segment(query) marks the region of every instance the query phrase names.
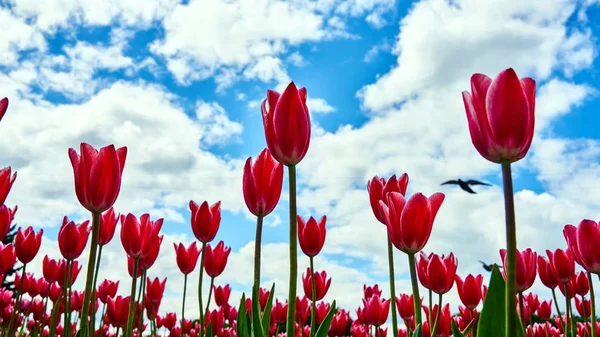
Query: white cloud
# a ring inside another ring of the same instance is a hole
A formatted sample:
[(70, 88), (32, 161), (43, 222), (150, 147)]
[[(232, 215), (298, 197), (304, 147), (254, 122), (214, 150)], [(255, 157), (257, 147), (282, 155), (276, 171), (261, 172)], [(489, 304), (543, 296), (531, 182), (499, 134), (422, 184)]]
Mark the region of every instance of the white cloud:
[(324, 99), (320, 98), (310, 98), (308, 99), (307, 100), (307, 105), (309, 109), (310, 112), (317, 113), (321, 113), (326, 114), (335, 111), (335, 108), (329, 105)]
[(209, 103), (201, 101), (198, 105), (196, 112), (196, 116), (204, 132), (201, 139), (202, 143), (209, 145), (222, 144), (232, 137), (236, 137), (240, 135), (243, 129), (242, 124), (229, 120), (229, 119), (223, 107), (222, 107), (216, 102)]
[(389, 52), (393, 49), (392, 48), (391, 44), (386, 40), (383, 41), (383, 42), (373, 45), (371, 49), (368, 50), (363, 59), (363, 61), (367, 63), (374, 62), (380, 54)]
[(24, 20), (14, 17), (10, 11), (4, 8), (0, 8), (0, 29), (3, 33), (3, 37), (0, 41), (0, 65), (14, 66), (19, 60), (19, 52), (26, 50), (39, 50), (43, 52), (47, 49), (47, 45), (43, 35), (36, 29), (27, 24)]

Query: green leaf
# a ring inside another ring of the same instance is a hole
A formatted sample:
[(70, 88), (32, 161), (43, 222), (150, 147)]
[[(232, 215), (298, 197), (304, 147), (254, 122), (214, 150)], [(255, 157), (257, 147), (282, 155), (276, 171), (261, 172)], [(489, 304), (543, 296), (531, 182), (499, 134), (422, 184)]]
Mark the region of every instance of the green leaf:
[(267, 334), (270, 328), (270, 319), (272, 306), (274, 298), (275, 287), (275, 283), (273, 283), (266, 306), (264, 312), (264, 314), (262, 318), (262, 326)]
[(264, 327), (262, 326), (260, 305), (259, 296), (259, 291), (257, 286), (253, 287), (252, 306), (252, 323), (253, 327), (252, 331), (254, 332), (254, 337), (266, 337), (265, 335)]
[[(483, 308), (479, 316), (477, 332), (477, 336), (494, 337), (505, 337), (505, 282), (497, 266), (494, 266)], [(520, 323), (520, 319), (518, 322), (517, 335), (514, 337), (525, 337), (523, 326)], [(511, 303), (513, 310), (516, 310), (516, 306), (514, 302)]]
[(315, 337), (326, 337), (328, 334), (329, 329), (334, 315), (336, 311), (336, 301), (333, 301), (333, 302), (330, 309), (322, 323), (320, 324), (318, 329), (317, 330)]
[(207, 327), (205, 333), (204, 337), (205, 336), (207, 337), (211, 337), (213, 336), (212, 329), (212, 322), (210, 322)]
[(236, 332), (238, 337), (249, 337), (249, 331), (247, 327), (247, 316), (245, 304), (246, 301), (245, 294), (242, 294), (242, 298), (241, 299), (237, 317), (237, 327)]
[(422, 337), (422, 329), (421, 325), (417, 325), (415, 329), (412, 334), (412, 337)]
[(460, 331), (458, 326), (454, 320), (451, 321), (452, 327), (452, 331), (453, 337), (464, 337), (464, 336)]

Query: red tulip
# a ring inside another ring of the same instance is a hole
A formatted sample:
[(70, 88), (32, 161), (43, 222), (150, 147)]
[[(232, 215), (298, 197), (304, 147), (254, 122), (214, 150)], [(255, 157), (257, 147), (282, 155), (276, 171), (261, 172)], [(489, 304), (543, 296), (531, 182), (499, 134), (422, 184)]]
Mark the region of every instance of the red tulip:
[(5, 205), (3, 203), (0, 207), (0, 241), (4, 240), (4, 239), (10, 230), (11, 225), (18, 208), (16, 205), (13, 210), (9, 208)]
[(552, 315), (552, 304), (553, 304), (552, 300), (548, 300), (550, 301), (542, 301), (539, 306), (537, 312), (538, 317), (542, 320), (546, 321), (550, 319)]
[(259, 302), (261, 309), (261, 311), (264, 311), (266, 307), (268, 300), (270, 296), (270, 292), (268, 289), (261, 287), (259, 289)]
[(98, 298), (102, 303), (107, 304), (108, 299), (111, 298), (115, 297), (118, 290), (119, 282), (119, 281), (115, 282), (107, 279), (102, 282), (98, 288)]
[(375, 295), (369, 299), (363, 299), (364, 309), (364, 314), (368, 324), (376, 326), (380, 326), (384, 324), (387, 320), (389, 315), (390, 304), (390, 300), (385, 300), (376, 295)]
[(44, 277), (48, 283), (53, 283), (58, 281), (59, 275), (60, 262), (56, 260), (52, 259), (50, 259), (47, 254), (43, 260), (42, 269)]
[(467, 308), (472, 309), (476, 308), (479, 304), (482, 298), (483, 275), (480, 274), (475, 277), (469, 273), (463, 282), (460, 276), (456, 275), (455, 280), (458, 289), (458, 293), (460, 298), (462, 302)]
[(157, 239), (153, 241), (153, 242), (149, 248), (147, 254), (139, 260), (141, 270), (145, 271), (151, 268), (157, 259), (164, 236), (165, 235), (159, 235)]
[(65, 216), (61, 227), (58, 234), (58, 243), (61, 253), (65, 259), (70, 260), (77, 259), (82, 253), (86, 246), (92, 226), (89, 225), (89, 220), (87, 220), (78, 225), (74, 222), (69, 220), (67, 216)]
[(121, 215), (121, 222), (122, 226), (120, 235), (122, 244), (127, 254), (135, 259), (140, 259), (146, 256), (155, 240), (158, 240), (158, 234), (162, 226), (163, 220), (162, 218), (155, 221), (150, 221), (150, 215), (146, 213), (140, 217), (139, 221), (133, 214), (129, 213), (127, 216)]
[[(66, 288), (65, 284), (67, 271), (67, 260), (61, 260), (59, 266), (58, 284), (63, 288)], [(76, 280), (78, 275), (82, 268), (82, 266), (75, 260), (71, 262), (69, 286), (72, 286)]]
[(297, 323), (299, 323), (303, 325), (307, 322), (310, 312), (309, 299), (306, 297), (296, 297), (296, 306), (297, 304), (296, 310), (296, 314), (295, 318)]
[(120, 215), (115, 213), (114, 209), (112, 206), (110, 209), (102, 214), (100, 220), (100, 224), (98, 240), (98, 245), (102, 246), (108, 244), (112, 239), (114, 235), (117, 223), (119, 219)]
[(288, 307), (287, 302), (283, 303), (281, 302), (277, 299), (276, 298), (272, 308), (271, 315), (271, 322), (275, 324), (281, 324), (286, 322), (287, 316), (287, 309)]
[(396, 297), (396, 305), (398, 310), (398, 314), (404, 321), (411, 319), (414, 315), (414, 299), (413, 295), (401, 294), (400, 297)]
[[(447, 304), (443, 307), (439, 317), (439, 322), (437, 322), (437, 326), (435, 330), (435, 333), (431, 333), (432, 336), (449, 336), (451, 333), (451, 325), (452, 317), (449, 304)], [(424, 307), (425, 312), (427, 317), (429, 321), (429, 317), (437, 317), (439, 308), (436, 303), (430, 313), (428, 307)], [(432, 321), (428, 322), (432, 329), (433, 327)], [(423, 334), (424, 336), (427, 334)]]
[(193, 242), (190, 246), (186, 248), (181, 242), (179, 245), (174, 244), (176, 255), (177, 264), (181, 272), (186, 275), (192, 272), (195, 268), (200, 252), (197, 247), (196, 242)]
[(21, 263), (26, 264), (32, 261), (35, 257), (40, 249), (42, 238), (43, 233), (43, 229), (41, 229), (36, 234), (30, 225), (24, 232), (21, 228), (19, 228), (15, 237), (15, 245), (16, 253), (17, 257)]
[(297, 164), (303, 159), (307, 152), (309, 147), (311, 134), (311, 125), (309, 112), (306, 104), (307, 94), (305, 87), (298, 89), (292, 81), (286, 88), (282, 94), (271, 90), (267, 90), (267, 98), (263, 101), (261, 106), (266, 142), (269, 149), (276, 160), (287, 166), (292, 166)]
[[(559, 283), (558, 287), (562, 294), (570, 299), (574, 297), (576, 295), (575, 291), (576, 287), (576, 280), (572, 278), (569, 282), (565, 283)], [(566, 288), (565, 286), (566, 283)]]
[(428, 256), (421, 252), (419, 261), (417, 262), (418, 274), (420, 280), (423, 286), (438, 294), (442, 295), (448, 292), (453, 287), (458, 263), (452, 252), (446, 257), (443, 255), (440, 256), (436, 254), (432, 253)]
[(584, 298), (580, 300), (577, 296), (573, 296), (575, 297), (575, 305), (577, 310), (579, 314), (582, 318), (587, 319), (591, 316), (591, 301), (588, 299)]
[(445, 197), (443, 193), (436, 193), (428, 198), (421, 193), (417, 193), (410, 197), (407, 201), (401, 193), (395, 192), (391, 192), (387, 194), (387, 205), (381, 201), (379, 202), (380, 208), (385, 217), (389, 236), (392, 242), (396, 248), (408, 254), (413, 254), (421, 251), (427, 242), (430, 236), (435, 218), (440, 207)]
[(321, 302), (320, 303), (316, 305), (315, 320), (315, 325), (319, 325), (323, 322), (326, 317), (326, 316), (330, 310), (331, 306), (329, 303)]
[(4, 98), (0, 100), (0, 120), (3, 118), (7, 110), (9, 101), (8, 98), (4, 97)]
[(364, 298), (368, 299), (374, 295), (376, 294), (377, 295), (381, 297), (382, 293), (382, 290), (380, 290), (378, 284), (375, 284), (375, 285), (371, 287), (369, 286), (363, 285), (363, 288)]
[(548, 288), (553, 289), (557, 287), (559, 283), (558, 279), (552, 268), (551, 263), (541, 256), (538, 256), (537, 267), (540, 279), (543, 284)]
[(395, 174), (391, 176), (387, 182), (384, 178), (374, 177), (368, 182), (367, 189), (372, 210), (377, 220), (383, 224), (386, 224), (384, 215), (381, 211), (379, 205), (379, 201), (383, 201), (387, 206), (387, 194), (391, 192), (397, 192), (405, 196), (409, 180), (409, 176), (405, 173), (401, 175), (400, 179), (397, 179)]
[(527, 307), (531, 308), (532, 313), (535, 313), (539, 306), (540, 302), (537, 294), (530, 292), (532, 293), (526, 294), (528, 295), (523, 296), (524, 302), (529, 306)]
[(301, 248), (306, 256), (313, 257), (319, 254), (324, 244), (326, 236), (326, 216), (323, 216), (318, 223), (313, 217), (310, 217), (308, 221), (305, 222), (301, 216), (297, 216), (298, 232), (298, 238)]
[(110, 145), (97, 150), (89, 144), (81, 143), (80, 148), (81, 154), (78, 154), (75, 149), (69, 148), (69, 156), (73, 167), (75, 184), (75, 191), (78, 199), (82, 206), (91, 212), (100, 213), (105, 211), (112, 207), (115, 202), (120, 191), (122, 175), (126, 159), (127, 151), (126, 147), (115, 149), (114, 145)]
[(554, 253), (549, 250), (546, 251), (554, 273), (559, 281), (560, 282), (567, 282), (574, 276), (575, 272), (575, 262), (572, 255), (568, 250), (566, 251), (560, 249), (556, 249)]
[(204, 256), (204, 265), (206, 273), (210, 276), (214, 278), (219, 276), (224, 270), (227, 263), (228, 257), (231, 251), (230, 247), (225, 246), (223, 241), (221, 241), (213, 248), (208, 244), (205, 251)]
[(11, 244), (4, 244), (0, 241), (0, 275), (3, 275), (12, 269), (16, 261), (16, 254), (15, 247)]
[(580, 295), (581, 296), (586, 296), (588, 293), (590, 289), (589, 285), (589, 281), (585, 272), (581, 271), (582, 272), (577, 273), (575, 277), (576, 281), (575, 282), (576, 287), (575, 290), (576, 294)]
[(157, 311), (163, 297), (167, 279), (165, 278), (161, 282), (158, 277), (152, 280), (148, 277), (146, 281), (146, 290), (145, 301), (147, 305), (151, 305), (148, 307), (154, 310), (152, 311)]
[(340, 309), (334, 315), (332, 319), (328, 335), (331, 337), (343, 337), (348, 336), (348, 331), (351, 323), (351, 319), (349, 314), (346, 310)]
[(106, 309), (106, 314), (111, 324), (112, 325), (119, 328), (123, 328), (126, 326), (129, 312), (129, 306), (130, 298), (128, 295), (127, 297), (117, 296), (115, 299), (108, 298)]
[(244, 166), (243, 183), (243, 193), (245, 202), (250, 212), (256, 216), (265, 216), (271, 213), (276, 206), (280, 198), (283, 181), (283, 165), (275, 160), (268, 149), (263, 149), (253, 165), (251, 158), (248, 158)]
[(0, 170), (0, 205), (4, 204), (8, 195), (17, 176), (17, 172), (14, 172), (11, 177), (11, 167), (9, 166)]
[(582, 266), (585, 270), (596, 274), (600, 274), (600, 248), (597, 243), (600, 242), (600, 225), (593, 220), (583, 219), (577, 227), (569, 224), (564, 227), (563, 232), (569, 248), (573, 254), (574, 258), (578, 264)]
[[(522, 251), (516, 250), (516, 264), (515, 268), (516, 274), (516, 288), (517, 292), (527, 291), (533, 284), (535, 280), (536, 276), (536, 271), (537, 253), (534, 252), (529, 248), (521, 252)], [(501, 248), (500, 253), (503, 262), (504, 270), (506, 269), (506, 250)], [(503, 275), (505, 276), (505, 271), (503, 271)]]
[(189, 203), (189, 205), (191, 212), (191, 224), (192, 230), (195, 236), (200, 242), (205, 243), (211, 242), (216, 235), (220, 225), (221, 217), (221, 212), (220, 208), (221, 202), (219, 201), (209, 207), (208, 203), (205, 200), (199, 207), (192, 199)]
[[(317, 301), (322, 300), (325, 296), (331, 284), (331, 278), (328, 278), (325, 270), (321, 272), (314, 272), (315, 280), (316, 296), (315, 300)], [(312, 300), (312, 283), (311, 272), (310, 268), (307, 268), (306, 273), (302, 275), (303, 286), (304, 292), (306, 297)]]
[(231, 291), (231, 286), (227, 285), (223, 287), (221, 286), (213, 286), (215, 302), (217, 306), (221, 307), (223, 306), (227, 306), (228, 304), (229, 299)]
[(530, 148), (534, 132), (536, 82), (530, 78), (519, 79), (513, 68), (501, 71), (494, 80), (483, 74), (474, 74), (471, 78), (471, 94), (465, 90), (462, 95), (467, 116), (472, 142), (479, 153), (486, 159), (496, 163), (507, 162), (515, 162), (523, 158)]

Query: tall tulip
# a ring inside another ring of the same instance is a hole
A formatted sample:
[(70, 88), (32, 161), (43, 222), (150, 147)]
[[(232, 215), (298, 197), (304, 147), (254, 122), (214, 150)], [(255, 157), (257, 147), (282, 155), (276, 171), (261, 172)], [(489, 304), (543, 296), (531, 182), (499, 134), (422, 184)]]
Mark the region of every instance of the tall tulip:
[(12, 173), (10, 166), (0, 169), (0, 205), (3, 205), (15, 181), (17, 176), (16, 172)]
[(18, 207), (16, 205), (12, 210), (5, 205), (3, 203), (0, 207), (0, 241), (4, 240), (6, 236), (10, 230), (15, 215), (17, 211)]
[(206, 272), (211, 278), (210, 282), (209, 295), (208, 300), (206, 304), (205, 315), (208, 314), (208, 311), (211, 299), (214, 283), (214, 279), (220, 275), (224, 270), (226, 266), (231, 249), (230, 247), (225, 246), (223, 241), (221, 241), (213, 248), (208, 244), (205, 248), (206, 251), (203, 255), (204, 260), (204, 268)]
[(271, 153), (276, 160), (288, 167), (290, 222), (290, 244), (289, 253), (290, 267), (288, 300), (289, 300), (287, 324), (286, 330), (289, 337), (294, 337), (295, 333), (294, 319), (296, 308), (297, 276), (297, 231), (296, 218), (297, 214), (296, 203), (296, 166), (304, 157), (308, 151), (311, 133), (311, 125), (309, 112), (306, 104), (307, 92), (305, 88), (298, 89), (292, 81), (281, 94), (271, 90), (267, 90), (267, 97), (262, 103), (261, 107), (266, 143)]
[[(516, 290), (516, 277), (515, 273), (516, 253), (516, 227), (511, 168), (511, 164), (525, 157), (530, 147), (534, 135), (536, 82), (530, 78), (519, 79), (513, 68), (509, 68), (500, 72), (494, 80), (483, 74), (474, 74), (471, 78), (471, 93), (464, 91), (462, 95), (467, 117), (472, 143), (481, 156), (494, 163), (500, 163), (502, 167), (505, 205), (506, 233), (507, 247), (506, 286), (505, 299), (507, 304), (515, 298)], [(516, 336), (516, 312), (512, 306), (506, 306), (505, 322), (506, 328), (506, 337)]]
[(254, 163), (252, 162), (252, 158), (248, 158), (244, 166), (243, 179), (243, 194), (246, 205), (252, 214), (254, 214), (257, 218), (255, 241), (254, 268), (254, 282), (253, 289), (260, 287), (261, 250), (263, 218), (272, 212), (276, 206), (280, 198), (283, 181), (283, 165), (274, 159), (267, 147), (261, 151)]
[(9, 102), (8, 98), (4, 97), (4, 98), (0, 100), (0, 120), (3, 118), (7, 110)]

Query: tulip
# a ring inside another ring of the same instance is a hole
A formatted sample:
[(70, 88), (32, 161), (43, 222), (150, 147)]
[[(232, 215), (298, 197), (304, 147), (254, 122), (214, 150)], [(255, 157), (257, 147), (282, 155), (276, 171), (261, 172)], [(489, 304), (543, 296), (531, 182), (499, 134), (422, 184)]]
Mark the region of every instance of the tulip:
[(369, 299), (363, 299), (365, 314), (368, 324), (378, 327), (382, 325), (386, 322), (389, 315), (390, 299), (385, 300), (376, 295), (375, 295)]
[(196, 242), (193, 242), (190, 246), (186, 248), (182, 243), (177, 244), (173, 244), (175, 249), (176, 255), (177, 264), (181, 272), (186, 275), (192, 272), (195, 268), (200, 252), (197, 247)]
[(102, 282), (98, 288), (98, 298), (102, 303), (107, 304), (109, 298), (113, 298), (115, 297), (118, 290), (119, 282), (119, 281), (114, 282), (110, 280), (107, 279)]
[(129, 314), (128, 310), (130, 299), (131, 298), (127, 297), (118, 296), (114, 298), (108, 298), (107, 303), (107, 310), (106, 314), (110, 321), (112, 325), (123, 330), (126, 326)]
[(140, 269), (144, 271), (144, 272), (152, 267), (158, 257), (160, 249), (164, 236), (165, 235), (159, 235), (153, 242), (150, 246), (147, 253), (144, 257), (140, 259), (139, 264)]
[[(65, 289), (73, 285), (76, 280), (78, 275), (82, 268), (82, 267), (77, 260), (72, 261), (69, 267), (66, 260), (61, 260), (59, 264), (58, 279), (58, 283), (61, 288)], [(69, 278), (66, 277), (68, 271)]]
[(228, 304), (229, 299), (231, 291), (231, 286), (227, 285), (223, 287), (221, 286), (213, 286), (215, 301), (216, 305), (220, 307), (227, 306)]
[[(307, 268), (306, 274), (302, 276), (304, 292), (306, 297), (310, 299), (317, 301), (322, 300), (326, 294), (331, 284), (331, 278), (328, 278), (326, 271), (318, 272), (313, 273), (311, 269)], [(312, 285), (312, 274), (314, 274), (315, 285), (316, 291), (313, 299)]]
[[(523, 251), (517, 250), (516, 255), (517, 259), (516, 268), (516, 291), (521, 292), (528, 290), (533, 284), (535, 280), (536, 276), (537, 254), (529, 248)], [(505, 270), (503, 273), (505, 277), (506, 269), (506, 257), (507, 251), (504, 249), (500, 249), (500, 254), (503, 261), (503, 265)]]
[(115, 213), (114, 208), (111, 207), (110, 209), (102, 214), (100, 220), (100, 227), (98, 239), (98, 245), (103, 246), (109, 243), (112, 239), (114, 235), (117, 223), (121, 215)]
[(3, 241), (10, 230), (12, 222), (17, 211), (18, 207), (16, 205), (12, 210), (5, 205), (3, 203), (0, 207), (0, 241)]
[(537, 294), (531, 292), (525, 296), (524, 295), (524, 299), (528, 306), (532, 311), (532, 313), (535, 313), (538, 308), (540, 304), (539, 299)]
[[(47, 254), (43, 260), (42, 269), (44, 277), (48, 283), (54, 283), (58, 281), (59, 279), (59, 268), (60, 264), (59, 261), (53, 260), (55, 259), (50, 259)], [(0, 274), (2, 274), (1, 271)]]
[(468, 274), (464, 281), (460, 276), (456, 275), (455, 280), (458, 289), (458, 293), (462, 303), (469, 309), (472, 310), (476, 308), (479, 304), (482, 298), (483, 275), (480, 274), (475, 276)]
[(4, 97), (4, 98), (0, 100), (0, 120), (3, 118), (7, 110), (9, 101), (8, 98)]
[(154, 317), (158, 311), (164, 292), (166, 284), (167, 279), (165, 278), (161, 282), (158, 277), (153, 280), (147, 277), (146, 284), (146, 293), (144, 301), (144, 305), (147, 309), (148, 316)]
[(27, 264), (33, 260), (37, 254), (40, 248), (43, 234), (43, 229), (40, 229), (36, 234), (33, 229), (30, 225), (24, 232), (21, 228), (19, 228), (15, 237), (15, 242), (14, 243), (17, 257), (22, 264)]
[(58, 242), (61, 253), (65, 259), (70, 260), (77, 259), (82, 253), (87, 243), (91, 229), (89, 223), (89, 219), (79, 224), (69, 220), (67, 216), (65, 216), (61, 227), (58, 234)]
[(391, 176), (387, 182), (384, 178), (374, 177), (367, 183), (367, 192), (368, 190), (370, 204), (373, 212), (378, 221), (385, 225), (386, 224), (384, 215), (381, 211), (379, 205), (379, 201), (383, 201), (387, 206), (387, 194), (391, 192), (397, 192), (405, 196), (408, 185), (409, 179), (408, 175), (404, 172), (399, 179), (394, 175)]
[(302, 251), (309, 257), (313, 257), (319, 254), (324, 244), (326, 235), (326, 216), (322, 216), (318, 223), (312, 216), (306, 222), (301, 216), (297, 216), (298, 230), (298, 237)]
[(17, 176), (17, 174), (15, 171), (11, 176), (11, 166), (0, 169), (0, 205), (4, 204), (8, 195)]
[(575, 274), (575, 280), (576, 278), (575, 285), (575, 293), (578, 295), (582, 296), (586, 296), (590, 290), (590, 284), (588, 280), (587, 276), (585, 272), (582, 271)]
[(552, 267), (554, 273), (559, 281), (564, 283), (570, 281), (573, 277), (575, 273), (575, 263), (574, 259), (572, 255), (568, 250), (566, 251), (558, 249), (553, 253), (549, 250), (547, 250), (547, 254)]
[(121, 242), (127, 254), (133, 258), (139, 260), (147, 255), (154, 241), (158, 239), (158, 235), (163, 223), (163, 219), (161, 218), (155, 221), (150, 221), (150, 215), (146, 213), (141, 216), (139, 220), (132, 214), (130, 213), (126, 216), (121, 214), (121, 222), (122, 226), (121, 231)]
[(218, 277), (224, 270), (227, 263), (228, 257), (231, 251), (230, 247), (225, 246), (223, 241), (220, 241), (214, 249), (209, 245), (206, 246), (205, 263), (204, 265), (206, 273), (213, 278)]
[(578, 312), (581, 317), (587, 320), (591, 315), (591, 303), (589, 299), (582, 298), (581, 301), (576, 295), (575, 298), (575, 305)]
[(558, 286), (559, 282), (557, 277), (552, 268), (551, 263), (541, 256), (538, 256), (537, 267), (539, 276), (542, 283), (547, 287), (553, 290)]
[(348, 336), (348, 332), (350, 324), (351, 324), (351, 320), (350, 316), (348, 312), (340, 308), (334, 315), (331, 322), (329, 333), (329, 337), (343, 337)]
[(283, 303), (281, 302), (277, 299), (276, 298), (272, 308), (271, 315), (271, 322), (275, 324), (281, 324), (286, 322), (287, 311), (288, 305), (287, 307), (287, 303)]
[(377, 295), (381, 297), (382, 293), (382, 290), (380, 290), (378, 284), (373, 285), (375, 286), (369, 286), (363, 285), (363, 291), (365, 300), (366, 299), (368, 299), (374, 295)]
[(453, 287), (458, 261), (451, 252), (446, 258), (444, 255), (439, 256), (433, 253), (428, 256), (421, 252), (421, 257), (418, 262), (419, 279), (420, 279), (424, 287), (431, 290), (440, 296), (448, 292)]
[(550, 319), (552, 315), (552, 300), (548, 300), (550, 301), (543, 301), (541, 302), (537, 311), (537, 314), (540, 319), (544, 321), (550, 320)]
[(270, 296), (270, 291), (267, 289), (262, 287), (260, 288), (259, 289), (259, 302), (261, 310), (262, 311), (264, 311), (266, 307), (268, 300)]
[(15, 248), (12, 244), (4, 244), (0, 241), (0, 276), (5, 274), (12, 269), (15, 263), (17, 258)]
[(592, 273), (600, 275), (600, 249), (597, 245), (597, 242), (600, 242), (600, 225), (593, 220), (583, 219), (577, 227), (568, 224), (564, 228), (563, 232), (569, 248), (578, 264), (582, 266), (586, 270)]

